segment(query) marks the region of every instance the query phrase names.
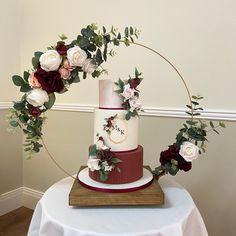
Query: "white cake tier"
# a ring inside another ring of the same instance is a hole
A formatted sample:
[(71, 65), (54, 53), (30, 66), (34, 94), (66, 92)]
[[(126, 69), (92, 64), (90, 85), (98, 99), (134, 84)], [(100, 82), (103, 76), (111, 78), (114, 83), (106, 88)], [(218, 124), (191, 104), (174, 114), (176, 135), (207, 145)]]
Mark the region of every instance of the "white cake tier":
[[(95, 109), (94, 120), (94, 144), (97, 140), (96, 134), (97, 135), (98, 134), (103, 137), (106, 145), (111, 148), (111, 151), (127, 151), (136, 149), (138, 146), (138, 137), (139, 123), (139, 119), (136, 117), (132, 117), (129, 121), (125, 120), (125, 116), (127, 112), (126, 110), (116, 109), (113, 110), (109, 109)], [(116, 115), (118, 116), (114, 119), (113, 127), (114, 125), (114, 129), (112, 129), (110, 133), (106, 132), (104, 129), (104, 125), (106, 124), (106, 120), (105, 119)]]
[(113, 83), (115, 82), (109, 79), (105, 79), (107, 80), (99, 80), (99, 107), (102, 108), (122, 108), (122, 98), (114, 91), (118, 89), (118, 87)]

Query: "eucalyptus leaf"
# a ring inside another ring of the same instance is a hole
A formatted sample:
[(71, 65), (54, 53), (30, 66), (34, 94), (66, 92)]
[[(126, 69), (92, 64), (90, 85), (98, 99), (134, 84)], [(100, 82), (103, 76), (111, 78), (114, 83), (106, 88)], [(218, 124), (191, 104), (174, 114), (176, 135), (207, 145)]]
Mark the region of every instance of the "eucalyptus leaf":
[(130, 120), (131, 116), (130, 112), (127, 112), (126, 116), (125, 117), (126, 120)]
[(96, 53), (95, 59), (97, 64), (99, 65), (103, 62), (101, 50), (99, 48)]
[(12, 78), (13, 82), (16, 86), (21, 86), (25, 84), (25, 83), (22, 77), (18, 75), (14, 75)]
[(113, 157), (112, 160), (113, 163), (116, 164), (121, 162), (123, 161), (118, 158)]
[(33, 57), (32, 60), (32, 64), (35, 70), (36, 69), (37, 69), (39, 65), (39, 58), (37, 57)]
[(27, 82), (28, 84), (28, 79), (30, 75), (31, 74), (27, 71), (24, 71), (23, 76), (23, 77), (26, 83)]
[(104, 182), (108, 179), (108, 175), (105, 171), (99, 170), (100, 178), (100, 180)]
[(212, 129), (213, 127), (214, 129), (214, 125), (212, 121), (209, 122), (209, 123)]
[(91, 146), (90, 145), (89, 152), (89, 156), (96, 156), (97, 155), (97, 151), (96, 144), (95, 144)]
[(30, 85), (25, 83), (21, 86), (20, 91), (23, 92), (28, 92), (33, 89), (29, 86)]
[(129, 28), (127, 26), (125, 29), (125, 36), (128, 37), (129, 35)]
[(44, 53), (40, 51), (36, 51), (34, 54), (34, 56), (40, 58), (40, 56)]
[(48, 93), (49, 99), (49, 101), (44, 104), (47, 109), (52, 109), (50, 108), (54, 105), (56, 98), (54, 93), (50, 93), (49, 95)]
[(19, 111), (21, 111), (25, 109), (25, 106), (26, 102), (24, 101), (20, 102), (14, 102), (13, 106), (14, 108), (15, 109)]
[(225, 128), (226, 128), (225, 122), (224, 124), (221, 120), (219, 123), (219, 125), (220, 127)]
[(20, 125), (19, 124), (18, 121), (14, 120), (12, 120), (11, 119), (10, 124), (12, 127), (16, 127)]

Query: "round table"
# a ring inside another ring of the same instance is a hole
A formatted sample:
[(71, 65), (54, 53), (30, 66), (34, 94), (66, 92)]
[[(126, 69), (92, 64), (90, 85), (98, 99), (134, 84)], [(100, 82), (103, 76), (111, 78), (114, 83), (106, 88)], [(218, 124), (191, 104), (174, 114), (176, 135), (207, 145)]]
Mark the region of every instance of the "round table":
[(182, 187), (167, 176), (161, 178), (159, 182), (165, 194), (165, 204), (161, 206), (145, 207), (121, 207), (79, 208), (68, 206), (68, 197), (74, 180), (70, 177), (63, 179), (52, 186), (45, 192), (42, 198), (38, 203), (34, 212), (28, 232), (28, 236), (106, 236), (166, 236), (207, 236), (207, 231), (201, 216), (189, 193)]

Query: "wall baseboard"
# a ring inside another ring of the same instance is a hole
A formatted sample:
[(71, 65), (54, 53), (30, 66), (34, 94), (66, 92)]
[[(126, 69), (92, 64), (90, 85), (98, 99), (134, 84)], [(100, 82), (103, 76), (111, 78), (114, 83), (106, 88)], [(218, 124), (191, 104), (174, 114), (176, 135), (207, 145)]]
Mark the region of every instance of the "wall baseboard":
[[(187, 118), (190, 116), (186, 114), (186, 110), (181, 108), (177, 108), (157, 107), (143, 107), (144, 112), (139, 113), (142, 116), (156, 117), (175, 118)], [(201, 116), (196, 117), (199, 118), (209, 120), (235, 121), (236, 121), (236, 111), (232, 110), (223, 110), (217, 109), (213, 110), (209, 109), (207, 110), (201, 111)], [(52, 110), (59, 111), (79, 112), (94, 113), (94, 108), (98, 106), (96, 105), (91, 105), (69, 104), (58, 104), (56, 103), (52, 108)], [(0, 110), (7, 109), (11, 107), (12, 107), (12, 103), (10, 102), (0, 102)]]
[(18, 208), (22, 206), (24, 206), (31, 209), (34, 209), (37, 203), (43, 195), (43, 192), (38, 191), (30, 188), (25, 187), (21, 187), (16, 189), (0, 195), (0, 216), (5, 214)]

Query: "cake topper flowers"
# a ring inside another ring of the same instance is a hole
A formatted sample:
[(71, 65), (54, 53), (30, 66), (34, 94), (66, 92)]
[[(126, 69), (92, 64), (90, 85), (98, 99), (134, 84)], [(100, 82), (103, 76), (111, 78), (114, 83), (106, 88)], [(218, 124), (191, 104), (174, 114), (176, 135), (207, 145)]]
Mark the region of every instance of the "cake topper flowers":
[(135, 70), (135, 77), (133, 78), (132, 79), (130, 75), (128, 80), (122, 80), (120, 79), (114, 84), (118, 86), (118, 89), (115, 91), (123, 98), (123, 102), (122, 106), (126, 111), (127, 109), (126, 117), (125, 115), (126, 120), (128, 120), (132, 117), (138, 116), (138, 112), (141, 111), (141, 105), (142, 107), (139, 97), (139, 91), (137, 88), (143, 79), (143, 78), (139, 77), (143, 74), (139, 72), (138, 71), (136, 67)]
[(102, 137), (98, 135), (96, 143), (90, 147), (89, 152), (89, 158), (87, 164), (88, 168), (92, 171), (99, 171), (100, 180), (102, 181), (106, 181), (107, 180), (109, 176), (109, 172), (115, 170), (120, 172), (120, 169), (115, 165), (120, 162), (122, 161), (118, 158), (116, 158), (113, 152), (111, 152), (110, 148), (107, 146), (105, 144), (103, 137)]

